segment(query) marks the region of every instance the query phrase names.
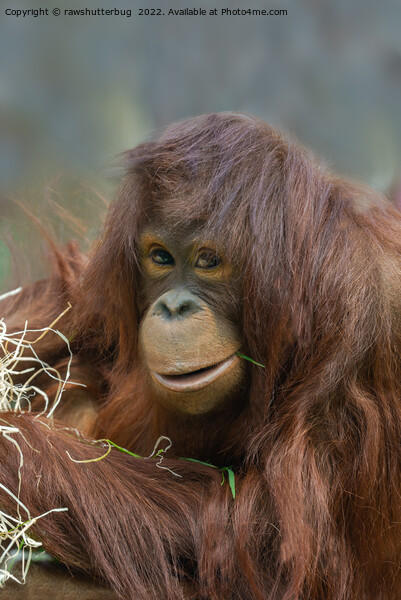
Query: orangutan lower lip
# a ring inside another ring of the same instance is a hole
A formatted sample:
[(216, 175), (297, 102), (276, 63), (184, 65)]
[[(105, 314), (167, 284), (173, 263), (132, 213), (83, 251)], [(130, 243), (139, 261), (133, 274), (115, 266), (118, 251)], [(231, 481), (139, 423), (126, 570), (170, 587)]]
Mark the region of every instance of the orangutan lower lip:
[(204, 368), (183, 374), (175, 375), (164, 375), (151, 371), (151, 374), (153, 378), (166, 388), (178, 392), (187, 392), (199, 390), (208, 385), (217, 379), (227, 370), (235, 364), (239, 359), (235, 354), (222, 361)]

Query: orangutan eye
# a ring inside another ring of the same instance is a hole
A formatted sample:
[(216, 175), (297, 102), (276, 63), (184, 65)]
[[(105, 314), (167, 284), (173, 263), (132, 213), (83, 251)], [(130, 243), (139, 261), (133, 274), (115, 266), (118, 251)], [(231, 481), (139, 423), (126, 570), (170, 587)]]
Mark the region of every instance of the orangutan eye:
[(161, 248), (155, 248), (150, 251), (149, 256), (154, 263), (160, 265), (174, 265), (175, 263), (173, 256), (165, 250)]
[(220, 262), (220, 258), (218, 256), (214, 251), (209, 249), (205, 249), (200, 251), (197, 256), (196, 262), (195, 263), (195, 267), (203, 269), (212, 269), (218, 266)]

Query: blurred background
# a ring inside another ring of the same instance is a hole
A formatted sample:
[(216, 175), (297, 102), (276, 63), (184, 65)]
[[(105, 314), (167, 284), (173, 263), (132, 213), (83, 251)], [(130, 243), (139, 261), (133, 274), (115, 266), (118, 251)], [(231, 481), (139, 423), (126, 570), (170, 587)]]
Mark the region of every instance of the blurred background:
[[(330, 169), (357, 178), (401, 201), (401, 0), (248, 0), (242, 4), (237, 0), (167, 0), (161, 1), (113, 0), (112, 4), (100, 0), (0, 1), (0, 289), (6, 285), (10, 271), (10, 253), (5, 242), (10, 231), (18, 243), (30, 241), (32, 220), (24, 215), (24, 207), (40, 206), (44, 215), (62, 214), (65, 209), (74, 213), (77, 221), (55, 226), (60, 240), (87, 228), (89, 237), (97, 234), (105, 204), (111, 197), (115, 181), (107, 177), (112, 156), (141, 142), (172, 121), (206, 112), (232, 110), (249, 112), (291, 132), (323, 159)], [(287, 16), (138, 16), (138, 8), (245, 8), (287, 9)], [(84, 16), (6, 17), (4, 9), (57, 8), (62, 10), (85, 7), (131, 9), (131, 16)]]

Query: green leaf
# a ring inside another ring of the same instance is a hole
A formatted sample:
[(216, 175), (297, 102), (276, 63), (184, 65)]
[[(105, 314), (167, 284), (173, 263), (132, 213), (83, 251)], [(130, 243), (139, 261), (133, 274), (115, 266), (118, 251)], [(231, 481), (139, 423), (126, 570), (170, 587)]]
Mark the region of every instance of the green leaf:
[(232, 469), (228, 469), (228, 479), (230, 488), (232, 493), (233, 498), (234, 500), (236, 495), (235, 484), (235, 477), (234, 473)]

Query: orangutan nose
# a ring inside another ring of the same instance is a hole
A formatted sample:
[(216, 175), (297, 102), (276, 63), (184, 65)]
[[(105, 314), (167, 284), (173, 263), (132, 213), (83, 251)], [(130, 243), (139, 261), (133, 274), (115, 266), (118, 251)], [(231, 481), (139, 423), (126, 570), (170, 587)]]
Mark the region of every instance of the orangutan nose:
[(181, 317), (188, 317), (201, 310), (201, 305), (197, 298), (192, 293), (185, 290), (170, 290), (161, 296), (156, 302), (152, 314), (156, 316), (160, 316), (165, 319), (168, 320)]

